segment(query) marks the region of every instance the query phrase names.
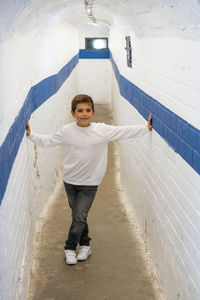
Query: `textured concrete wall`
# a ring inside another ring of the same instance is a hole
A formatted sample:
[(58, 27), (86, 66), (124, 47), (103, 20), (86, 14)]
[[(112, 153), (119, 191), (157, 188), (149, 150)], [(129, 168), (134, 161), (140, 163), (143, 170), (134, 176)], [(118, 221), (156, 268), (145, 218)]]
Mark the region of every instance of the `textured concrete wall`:
[[(23, 139), (13, 166), (8, 183), (4, 198), (0, 207), (0, 279), (1, 283), (0, 296), (2, 300), (26, 299), (34, 235), (36, 221), (47, 200), (56, 186), (61, 172), (61, 167), (63, 154), (60, 148), (55, 148), (47, 150), (41, 149), (33, 145), (24, 135)], [(1, 56), (2, 60), (1, 77), (1, 99), (3, 103), (1, 110), (1, 143), (2, 143), (23, 104), (26, 97), (29, 91), (33, 85), (37, 85), (40, 81), (58, 73), (78, 52), (78, 30), (67, 23), (57, 24), (57, 27), (42, 28), (35, 28), (27, 34), (23, 34), (19, 32), (12, 38), (7, 38), (1, 45)], [(74, 68), (71, 75), (57, 92), (33, 113), (30, 122), (32, 130), (39, 133), (50, 133), (60, 127), (66, 122), (72, 120), (69, 114), (70, 108), (70, 103), (73, 96), (78, 93), (77, 85), (78, 81), (78, 77), (77, 68)], [(45, 89), (45, 80), (43, 86)]]
[[(166, 295), (170, 299), (198, 300), (200, 296), (199, 284), (200, 280), (199, 264), (200, 260), (199, 246), (200, 240), (199, 229), (200, 221), (199, 217), (200, 207), (199, 203), (200, 195), (200, 176), (154, 131), (144, 138), (120, 143), (121, 165), (121, 180), (135, 211), (136, 217), (146, 240), (160, 278), (163, 282)], [(197, 101), (199, 97), (197, 72), (198, 66), (198, 54), (199, 43), (191, 40), (183, 40), (171, 38), (145, 39), (137, 39), (132, 32), (121, 32), (119, 28), (112, 28), (110, 36), (110, 47), (115, 61), (121, 74), (145, 92), (194, 126), (199, 129), (199, 106)], [(112, 97), (115, 120), (116, 124), (142, 124), (146, 122), (134, 107), (120, 95), (116, 79), (113, 73), (112, 86)], [(133, 69), (126, 67), (125, 41), (124, 37), (131, 34), (133, 51)]]

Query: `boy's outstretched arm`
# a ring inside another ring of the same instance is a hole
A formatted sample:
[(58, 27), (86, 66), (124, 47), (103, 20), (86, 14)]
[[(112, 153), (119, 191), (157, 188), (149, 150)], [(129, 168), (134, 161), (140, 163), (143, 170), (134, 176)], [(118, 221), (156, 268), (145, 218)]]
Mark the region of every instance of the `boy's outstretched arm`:
[(31, 132), (30, 126), (28, 120), (26, 120), (26, 135), (29, 136), (30, 136)]
[(148, 118), (147, 126), (150, 131), (152, 130), (152, 114), (150, 114)]
[(30, 141), (41, 147), (48, 148), (59, 145), (62, 145), (63, 141), (62, 128), (53, 133), (48, 135), (44, 135), (36, 134), (32, 132), (28, 120), (26, 122), (26, 134), (29, 138)]

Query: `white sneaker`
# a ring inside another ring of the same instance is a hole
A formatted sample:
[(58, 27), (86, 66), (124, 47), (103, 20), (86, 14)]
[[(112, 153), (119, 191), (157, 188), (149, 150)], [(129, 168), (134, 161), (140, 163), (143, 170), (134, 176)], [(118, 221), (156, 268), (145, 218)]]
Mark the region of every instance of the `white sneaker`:
[(77, 256), (77, 260), (80, 261), (87, 260), (87, 258), (91, 255), (92, 251), (90, 247), (91, 246), (80, 246), (79, 252)]
[(73, 250), (64, 250), (66, 258), (66, 263), (70, 265), (78, 264), (77, 263), (76, 252)]

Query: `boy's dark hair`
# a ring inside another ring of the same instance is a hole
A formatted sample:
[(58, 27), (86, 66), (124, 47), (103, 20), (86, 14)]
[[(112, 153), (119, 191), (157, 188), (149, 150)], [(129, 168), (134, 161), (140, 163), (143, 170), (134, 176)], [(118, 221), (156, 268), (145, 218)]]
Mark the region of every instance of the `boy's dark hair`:
[(71, 109), (74, 113), (76, 109), (76, 106), (80, 103), (86, 103), (90, 104), (93, 111), (94, 111), (94, 103), (91, 97), (87, 95), (82, 94), (76, 95), (73, 99), (71, 105)]

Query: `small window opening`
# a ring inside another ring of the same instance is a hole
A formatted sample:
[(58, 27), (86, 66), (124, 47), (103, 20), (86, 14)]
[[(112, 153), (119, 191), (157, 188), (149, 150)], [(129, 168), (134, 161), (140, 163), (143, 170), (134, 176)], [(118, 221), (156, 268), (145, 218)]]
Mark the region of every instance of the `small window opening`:
[(126, 49), (127, 59), (127, 66), (131, 68), (132, 68), (132, 53), (131, 40), (130, 36), (126, 36), (125, 38), (126, 44), (125, 51)]
[(85, 38), (85, 49), (88, 50), (108, 50), (108, 38)]

